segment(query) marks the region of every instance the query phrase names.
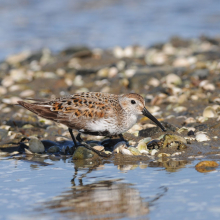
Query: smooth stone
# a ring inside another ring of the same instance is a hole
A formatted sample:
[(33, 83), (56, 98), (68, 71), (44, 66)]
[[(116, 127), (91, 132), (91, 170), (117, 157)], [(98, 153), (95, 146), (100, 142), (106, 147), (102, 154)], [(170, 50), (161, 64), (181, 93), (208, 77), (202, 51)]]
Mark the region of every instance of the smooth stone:
[(142, 154), (140, 152), (137, 148), (133, 147), (128, 147), (128, 150), (133, 154), (131, 155), (136, 155), (137, 156)]
[(41, 153), (45, 151), (44, 145), (43, 144), (38, 138), (34, 137), (30, 137), (29, 146), (29, 150), (34, 153)]
[(218, 115), (215, 109), (211, 106), (207, 106), (204, 110), (203, 113), (203, 117), (212, 118), (219, 116)]
[(82, 146), (79, 146), (75, 151), (72, 158), (74, 160), (92, 159), (95, 159), (99, 157), (96, 153)]
[(57, 146), (53, 146), (51, 147), (46, 151), (49, 153), (55, 153), (60, 151), (60, 148)]
[(0, 141), (7, 137), (8, 131), (3, 129), (0, 129)]

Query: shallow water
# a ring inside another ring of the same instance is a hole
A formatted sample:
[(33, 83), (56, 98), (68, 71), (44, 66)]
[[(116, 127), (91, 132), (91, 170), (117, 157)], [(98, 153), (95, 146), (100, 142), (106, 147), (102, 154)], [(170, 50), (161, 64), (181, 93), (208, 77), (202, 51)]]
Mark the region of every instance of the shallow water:
[(56, 51), (71, 45), (87, 45), (93, 47), (100, 47), (105, 48), (117, 46), (125, 46), (133, 44), (148, 45), (157, 42), (165, 41), (173, 35), (177, 35), (183, 37), (197, 37), (202, 34), (209, 35), (219, 35), (220, 25), (220, 9), (218, 0), (189, 0), (181, 1), (169, 0), (165, 1), (143, 0), (118, 0), (120, 1), (110, 0), (103, 1), (97, 0), (79, 0), (75, 1), (69, 0), (65, 0), (61, 1), (57, 0), (40, 0), (36, 1), (26, 0), (0, 0), (0, 19), (1, 23), (0, 30), (0, 60), (11, 54), (27, 49), (37, 50), (43, 47), (48, 47)]
[(220, 169), (207, 173), (200, 173), (195, 170), (195, 164), (200, 161), (193, 161), (182, 168), (178, 169), (174, 172), (170, 172), (163, 167), (158, 167), (147, 164), (118, 166), (109, 161), (102, 161), (97, 164), (89, 163), (86, 165), (79, 161), (74, 163), (71, 159), (50, 161), (49, 159), (43, 161), (52, 164), (44, 167), (41, 162), (37, 162), (12, 159), (6, 157), (2, 157), (0, 163), (1, 168), (0, 183), (0, 208), (1, 214), (0, 219), (41, 219), (126, 219), (130, 218), (139, 219), (173, 219), (174, 215), (181, 219), (219, 219), (220, 215), (220, 209), (219, 202), (220, 194), (219, 187)]

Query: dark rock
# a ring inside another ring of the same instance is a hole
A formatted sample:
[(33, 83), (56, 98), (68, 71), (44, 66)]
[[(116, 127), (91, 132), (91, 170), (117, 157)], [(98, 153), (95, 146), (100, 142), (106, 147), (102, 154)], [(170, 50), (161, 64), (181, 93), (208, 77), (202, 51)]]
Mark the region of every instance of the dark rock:
[(150, 127), (152, 128), (147, 128), (143, 130), (140, 130), (139, 133), (139, 137), (150, 137), (156, 134), (157, 133), (158, 133), (162, 130), (158, 127)]
[(169, 132), (169, 130), (175, 132), (179, 129), (179, 128), (172, 124), (164, 121), (160, 123), (163, 125)]
[(196, 125), (195, 128), (197, 131), (203, 131), (208, 129), (208, 125), (206, 124), (199, 124), (201, 125)]
[(207, 78), (209, 74), (209, 70), (207, 69), (199, 69), (195, 71), (192, 75), (195, 77), (197, 77), (201, 80), (207, 79)]
[(147, 148), (150, 150), (155, 149), (159, 149), (161, 146), (161, 141), (159, 140), (154, 140), (150, 141), (147, 145)]
[(189, 136), (193, 136), (194, 135), (194, 131), (190, 130), (187, 134)]

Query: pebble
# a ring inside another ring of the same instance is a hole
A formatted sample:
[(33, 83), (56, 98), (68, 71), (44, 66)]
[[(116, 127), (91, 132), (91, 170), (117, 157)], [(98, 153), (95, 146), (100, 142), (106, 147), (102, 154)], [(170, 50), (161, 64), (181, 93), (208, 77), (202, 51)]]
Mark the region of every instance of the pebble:
[(176, 152), (172, 154), (171, 157), (176, 156), (178, 156), (182, 154), (182, 152)]
[(75, 86), (83, 86), (84, 83), (81, 75), (77, 75), (74, 80), (73, 83)]
[(10, 153), (11, 156), (19, 154), (19, 152), (17, 151), (13, 151), (15, 152)]
[(180, 77), (175, 74), (171, 73), (172, 74), (168, 74), (163, 80), (162, 78), (162, 81), (165, 80), (166, 84), (169, 84), (167, 85), (172, 84), (178, 86), (182, 84), (182, 81)]
[(170, 157), (172, 155), (165, 153), (160, 153), (157, 155), (160, 159), (160, 157)]
[(209, 141), (210, 139), (206, 134), (201, 132), (197, 132), (195, 137), (198, 142), (200, 142)]
[(120, 149), (120, 153), (122, 153), (124, 155), (133, 155), (133, 153), (126, 147), (121, 147)]
[(82, 146), (78, 146), (80, 147), (77, 147), (72, 157), (73, 160), (79, 160), (90, 159), (94, 159), (99, 157), (96, 153)]
[(0, 95), (3, 95), (7, 93), (7, 89), (5, 87), (1, 86), (0, 87)]
[(207, 106), (204, 110), (203, 113), (203, 117), (212, 118), (214, 118), (218, 116), (218, 115), (215, 109), (211, 106)]
[(0, 141), (7, 137), (8, 133), (8, 131), (4, 129), (0, 129)]
[(220, 165), (216, 162), (214, 161), (202, 161), (198, 163), (198, 165), (197, 163), (195, 167), (197, 171), (203, 173), (210, 172), (214, 170), (216, 170), (214, 169)]
[(7, 98), (3, 98), (2, 101), (3, 103), (10, 104), (17, 104), (18, 101), (21, 101), (21, 98), (13, 96), (14, 97)]
[(23, 97), (30, 97), (35, 95), (35, 92), (33, 90), (27, 89), (29, 90), (25, 90), (20, 93), (20, 96)]
[(147, 148), (147, 144), (151, 141), (151, 137), (146, 137), (148, 138), (141, 139), (138, 144), (137, 147), (137, 148), (142, 154), (143, 150), (145, 153), (145, 151), (149, 152)]
[(118, 153), (122, 152), (121, 151), (121, 147), (122, 148), (128, 147), (127, 146), (125, 141), (120, 141), (122, 142), (118, 142), (115, 146), (114, 145), (113, 152)]
[(173, 109), (173, 110), (178, 113), (182, 112), (187, 110), (187, 108), (183, 106), (179, 106)]
[(32, 154), (34, 153), (29, 150), (25, 148), (25, 153), (29, 155), (34, 155)]
[(131, 147), (128, 147), (128, 149), (132, 154), (133, 155), (137, 155), (135, 156), (141, 155), (141, 153), (137, 148), (133, 147), (129, 146)]
[(60, 148), (57, 146), (50, 146), (52, 147), (48, 148), (47, 152), (50, 153), (56, 153), (60, 151)]
[(43, 153), (45, 150), (43, 143), (36, 137), (32, 136), (30, 137), (28, 138), (30, 138), (29, 145), (29, 150), (34, 153)]
[(1, 82), (1, 84), (2, 86), (7, 88), (8, 87), (12, 86), (14, 82), (12, 78), (10, 77), (12, 76), (8, 76), (4, 77), (4, 78)]
[(104, 150), (104, 146), (102, 146), (96, 145), (98, 146), (94, 146), (93, 148), (98, 151), (103, 151)]
[(159, 151), (155, 149), (154, 149), (149, 153), (153, 156)]
[(24, 51), (18, 54), (10, 55), (9, 58), (8, 56), (6, 60), (8, 63), (13, 65), (21, 62), (28, 58), (31, 54), (31, 52), (29, 51)]

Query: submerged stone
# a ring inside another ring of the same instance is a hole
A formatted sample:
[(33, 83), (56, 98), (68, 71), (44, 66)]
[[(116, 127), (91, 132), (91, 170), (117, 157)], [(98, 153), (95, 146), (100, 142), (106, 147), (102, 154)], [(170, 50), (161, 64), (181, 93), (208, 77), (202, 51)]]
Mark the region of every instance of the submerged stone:
[(98, 158), (98, 155), (94, 152), (82, 146), (78, 146), (80, 147), (77, 147), (73, 155), (72, 159), (75, 160), (91, 159), (95, 159)]
[(60, 148), (57, 146), (52, 146), (46, 151), (49, 153), (55, 153), (60, 151)]

